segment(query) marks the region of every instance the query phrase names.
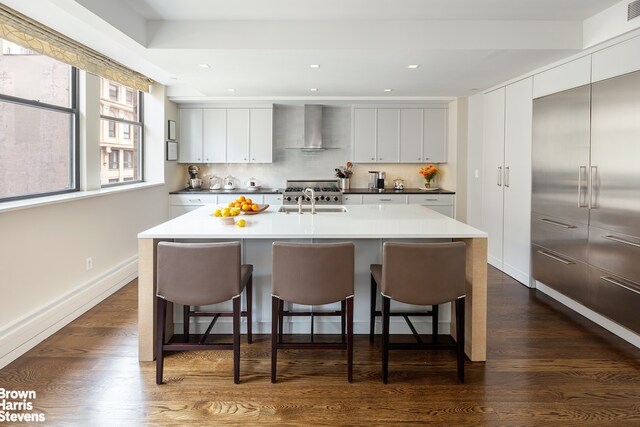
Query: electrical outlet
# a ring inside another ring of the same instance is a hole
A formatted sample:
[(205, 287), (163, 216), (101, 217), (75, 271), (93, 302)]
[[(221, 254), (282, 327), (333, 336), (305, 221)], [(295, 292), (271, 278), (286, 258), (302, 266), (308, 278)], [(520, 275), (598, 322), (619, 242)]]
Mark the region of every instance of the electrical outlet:
[(87, 271), (92, 269), (93, 268), (93, 264), (92, 257), (87, 257), (85, 261), (86, 265), (86, 269)]
[(474, 175), (475, 178), (479, 178), (479, 171), (480, 170), (476, 169)]

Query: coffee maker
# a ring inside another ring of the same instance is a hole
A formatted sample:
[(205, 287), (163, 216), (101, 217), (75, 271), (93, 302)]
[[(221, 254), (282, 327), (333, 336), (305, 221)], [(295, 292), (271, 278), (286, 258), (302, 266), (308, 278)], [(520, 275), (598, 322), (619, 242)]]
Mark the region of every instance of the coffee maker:
[(383, 171), (368, 171), (369, 175), (369, 181), (368, 190), (376, 190), (379, 192), (383, 192), (384, 190), (385, 181), (386, 173)]
[(202, 185), (202, 181), (198, 176), (199, 171), (199, 167), (195, 165), (191, 165), (188, 167), (188, 171), (190, 178), (187, 184), (187, 189), (192, 190), (197, 190), (201, 189)]

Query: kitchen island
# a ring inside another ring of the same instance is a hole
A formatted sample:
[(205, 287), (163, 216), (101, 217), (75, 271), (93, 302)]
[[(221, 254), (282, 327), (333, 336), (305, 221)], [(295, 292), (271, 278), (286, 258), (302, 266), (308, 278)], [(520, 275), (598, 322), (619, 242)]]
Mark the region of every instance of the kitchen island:
[[(271, 243), (277, 240), (312, 242), (354, 241), (356, 251), (355, 264), (355, 333), (368, 332), (369, 268), (370, 263), (380, 263), (382, 258), (382, 245), (386, 241), (428, 242), (456, 240), (467, 244), (467, 288), (465, 328), (466, 334), (465, 351), (472, 361), (486, 361), (487, 234), (474, 228), (420, 205), (374, 205), (332, 206), (331, 213), (319, 207), (316, 215), (279, 212), (279, 205), (257, 215), (242, 215), (248, 224), (243, 228), (226, 224), (211, 215), (216, 206), (207, 205), (145, 231), (139, 234), (139, 360), (150, 361), (154, 359), (154, 315), (156, 247), (159, 241), (220, 241), (237, 240), (242, 243), (243, 263), (254, 264), (254, 331), (268, 333), (270, 325)], [(441, 319), (448, 327), (453, 317), (441, 310)], [(173, 323), (168, 321), (169, 335), (173, 334)], [(331, 324), (324, 324), (325, 330), (332, 333)], [(448, 328), (441, 328), (446, 333)]]

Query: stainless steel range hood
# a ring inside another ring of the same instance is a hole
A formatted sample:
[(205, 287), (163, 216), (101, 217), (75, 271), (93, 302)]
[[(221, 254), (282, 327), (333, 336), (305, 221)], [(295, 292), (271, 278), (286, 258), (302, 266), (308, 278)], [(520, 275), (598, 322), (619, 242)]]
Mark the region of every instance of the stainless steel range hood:
[(302, 149), (304, 151), (311, 152), (324, 151), (322, 136), (322, 105), (304, 105), (304, 141)]

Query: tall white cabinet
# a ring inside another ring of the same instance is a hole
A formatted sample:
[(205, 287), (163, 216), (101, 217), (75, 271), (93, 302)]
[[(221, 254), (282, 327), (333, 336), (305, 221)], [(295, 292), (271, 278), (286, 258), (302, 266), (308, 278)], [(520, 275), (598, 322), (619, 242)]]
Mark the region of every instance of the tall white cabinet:
[(532, 78), (528, 78), (495, 90), (484, 95), (483, 198), (483, 228), (489, 234), (488, 247), (489, 263), (503, 271), (529, 287), (530, 267), (530, 221), (532, 109), (533, 89)]

